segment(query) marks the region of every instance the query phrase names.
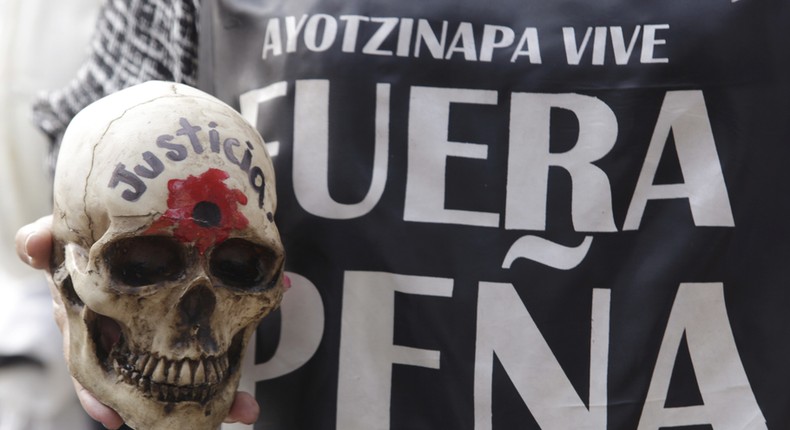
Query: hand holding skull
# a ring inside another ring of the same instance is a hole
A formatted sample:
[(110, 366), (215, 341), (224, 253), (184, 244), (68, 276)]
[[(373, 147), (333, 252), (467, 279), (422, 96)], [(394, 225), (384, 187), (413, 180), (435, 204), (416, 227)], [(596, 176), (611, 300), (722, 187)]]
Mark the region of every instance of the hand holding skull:
[[(52, 246), (51, 228), (53, 216), (49, 215), (24, 226), (19, 229), (15, 238), (15, 244), (17, 252), (21, 260), (35, 269), (47, 269), (49, 265), (50, 254)], [(123, 423), (123, 419), (113, 410), (100, 402), (76, 380), (72, 378), (78, 398), (86, 413), (105, 427), (109, 429), (118, 429)], [(249, 424), (256, 422), (260, 410), (255, 398), (248, 393), (242, 392), (237, 392), (225, 422), (231, 423), (238, 422)], [(65, 311), (56, 292), (53, 296), (53, 308), (56, 321), (61, 330), (65, 329)], [(68, 333), (64, 332), (64, 353), (68, 359)], [(286, 286), (288, 281), (285, 277)]]
[(272, 166), (258, 133), (232, 109), (205, 93), (173, 83), (151, 82), (116, 93), (89, 106), (74, 119), (64, 137), (56, 175), (52, 267), (56, 295), (62, 302), (64, 334), (68, 333), (68, 356), (73, 376), (104, 403), (116, 410), (131, 426), (140, 429), (188, 428), (214, 430), (229, 412), (238, 383), (241, 356), (260, 319), (278, 305), (282, 295), (283, 250), (273, 218), (276, 203)]

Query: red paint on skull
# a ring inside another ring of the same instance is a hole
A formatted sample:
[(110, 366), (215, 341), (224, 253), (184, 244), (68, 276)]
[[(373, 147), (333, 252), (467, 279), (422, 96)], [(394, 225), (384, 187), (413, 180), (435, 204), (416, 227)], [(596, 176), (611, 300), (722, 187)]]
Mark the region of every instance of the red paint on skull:
[(147, 229), (144, 234), (151, 235), (170, 233), (181, 241), (194, 244), (202, 255), (208, 248), (227, 239), (232, 231), (246, 228), (250, 222), (238, 209), (238, 204), (247, 205), (247, 198), (239, 189), (230, 189), (224, 182), (229, 176), (226, 172), (212, 168), (197, 177), (190, 175), (186, 180), (175, 179), (168, 181), (168, 210)]

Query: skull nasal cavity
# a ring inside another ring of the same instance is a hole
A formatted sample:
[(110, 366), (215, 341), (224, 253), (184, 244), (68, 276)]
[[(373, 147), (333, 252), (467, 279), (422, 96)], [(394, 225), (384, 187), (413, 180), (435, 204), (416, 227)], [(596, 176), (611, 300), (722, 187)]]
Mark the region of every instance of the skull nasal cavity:
[(215, 227), (221, 224), (221, 210), (216, 203), (205, 201), (201, 201), (194, 206), (192, 214), (193, 220), (202, 227)]
[(179, 307), (184, 323), (191, 326), (199, 324), (203, 324), (208, 322), (213, 312), (216, 305), (216, 298), (212, 291), (203, 284), (194, 288), (182, 297)]

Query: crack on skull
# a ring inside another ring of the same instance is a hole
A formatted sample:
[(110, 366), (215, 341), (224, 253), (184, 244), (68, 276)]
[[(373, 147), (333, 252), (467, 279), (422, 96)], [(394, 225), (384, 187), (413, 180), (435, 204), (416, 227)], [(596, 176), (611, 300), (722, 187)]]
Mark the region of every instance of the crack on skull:
[(99, 238), (95, 236), (94, 221), (89, 212), (88, 198), (89, 194), (88, 190), (89, 186), (93, 181), (91, 179), (95, 167), (96, 154), (99, 147), (104, 140), (106, 135), (112, 127), (115, 122), (121, 119), (130, 111), (144, 105), (153, 103), (159, 99), (173, 97), (179, 97), (178, 93), (174, 91), (174, 93), (160, 96), (151, 99), (127, 108), (116, 117), (108, 122), (107, 125), (100, 135), (93, 147), (91, 153), (91, 160), (89, 164), (89, 171), (85, 178), (85, 182), (83, 188), (83, 202), (82, 209), (88, 223), (88, 230), (90, 231), (92, 242), (95, 243)]

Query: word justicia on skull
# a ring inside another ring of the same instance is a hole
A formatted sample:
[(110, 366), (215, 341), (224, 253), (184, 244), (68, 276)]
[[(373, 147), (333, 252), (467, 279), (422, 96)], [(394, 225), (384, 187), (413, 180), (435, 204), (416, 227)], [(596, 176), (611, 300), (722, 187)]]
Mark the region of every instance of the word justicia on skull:
[[(265, 176), (261, 168), (252, 164), (255, 147), (250, 141), (245, 141), (246, 145), (242, 145), (240, 141), (232, 136), (222, 140), (217, 129), (218, 124), (214, 121), (208, 122), (208, 148), (205, 148), (199, 135), (203, 128), (192, 124), (184, 117), (178, 120), (181, 128), (175, 131), (175, 135), (165, 134), (158, 136), (155, 143), (159, 148), (166, 149), (165, 157), (174, 162), (180, 162), (186, 160), (189, 155), (189, 146), (195, 154), (203, 154), (207, 149), (213, 153), (223, 155), (229, 162), (248, 174), (250, 186), (258, 195), (258, 208), (264, 208), (264, 193), (266, 182)], [(143, 163), (135, 165), (131, 170), (121, 161), (117, 164), (111, 176), (108, 187), (114, 189), (122, 183), (132, 187), (122, 191), (121, 197), (130, 202), (135, 202), (141, 198), (148, 188), (144, 180), (156, 179), (166, 168), (160, 157), (150, 151), (146, 151), (141, 154)]]

